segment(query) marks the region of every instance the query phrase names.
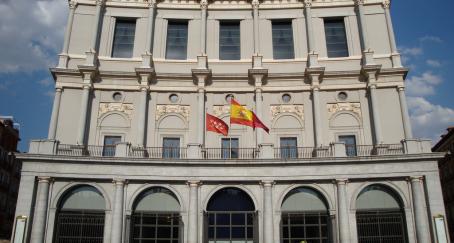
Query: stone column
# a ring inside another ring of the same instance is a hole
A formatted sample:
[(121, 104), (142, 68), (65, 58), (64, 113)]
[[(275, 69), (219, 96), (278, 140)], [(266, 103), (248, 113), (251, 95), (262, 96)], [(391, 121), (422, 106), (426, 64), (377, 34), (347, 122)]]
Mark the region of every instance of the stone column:
[(350, 235), (348, 207), (348, 201), (346, 189), (347, 183), (347, 179), (337, 179), (336, 182), (337, 186), (338, 208), (338, 220), (339, 238), (339, 242), (342, 243), (350, 243), (351, 241)]
[(423, 177), (418, 176), (416, 177), (412, 177), (410, 178), (413, 200), (413, 204), (415, 221), (417, 241), (418, 243), (422, 243), (431, 242), (430, 235), (430, 231), (428, 219), (427, 214), (427, 209), (425, 204), (425, 200), (424, 189), (422, 185), (423, 181)]
[(82, 145), (86, 144), (85, 143), (85, 136), (87, 120), (87, 116), (89, 103), (91, 87), (90, 85), (84, 85), (83, 87), (81, 101), (81, 106), (79, 116), (79, 128), (78, 133), (77, 144)]
[(274, 235), (273, 212), (272, 193), (272, 189), (274, 182), (272, 181), (262, 181), (263, 190), (264, 202), (263, 200), (264, 205), (263, 220), (263, 231), (264, 243), (273, 243), (274, 241)]
[(44, 243), (44, 238), (46, 226), (47, 211), (48, 205), (49, 185), (50, 187), (51, 177), (38, 177), (38, 185), (34, 212), (32, 229), (30, 239), (30, 243)]
[[(259, 119), (262, 119), (262, 105), (263, 101), (262, 92), (262, 88), (260, 87), (255, 89), (255, 111), (258, 118), (259, 116)], [(257, 147), (261, 144), (263, 143), (263, 129), (255, 129), (256, 131)]]
[(364, 0), (355, 0), (355, 3), (357, 7), (357, 10), (358, 14), (357, 14), (359, 25), (360, 32), (361, 36), (361, 40), (363, 52), (363, 65), (373, 65), (374, 61), (373, 60), (373, 56), (374, 52), (370, 49), (370, 45), (369, 40), (367, 33), (366, 19), (365, 15)]
[(69, 46), (72, 30), (73, 23), (75, 10), (76, 6), (76, 2), (74, 1), (70, 1), (69, 4), (69, 10), (70, 8), (64, 39), (63, 49), (62, 52), (59, 56), (59, 61), (58, 68), (67, 68), (68, 60), (68, 54)]
[(305, 13), (305, 19), (307, 38), (308, 59), (308, 63), (307, 66), (310, 67), (317, 67), (319, 66), (318, 61), (318, 55), (316, 52), (316, 45), (312, 19), (312, 0), (306, 0), (304, 1)]
[(204, 145), (205, 131), (205, 115), (206, 117), (205, 110), (205, 89), (203, 88), (199, 88), (198, 91), (198, 112), (199, 116), (198, 127), (198, 142), (200, 145)]
[(254, 55), (258, 55), (260, 51), (259, 48), (259, 42), (260, 44), (259, 37), (259, 3), (260, 5), (259, 0), (254, 0), (252, 1), (253, 15), (253, 26), (254, 44)]
[(413, 137), (410, 120), (407, 104), (406, 102), (405, 89), (404, 87), (398, 87), (399, 98), (402, 116), (403, 121), (403, 125), (404, 129), (405, 139), (412, 139)]
[(56, 138), (56, 132), (57, 128), (58, 120), (59, 113), (61, 100), (62, 88), (57, 87), (56, 90), (55, 96), (54, 97), (54, 101), (53, 105), (51, 118), (50, 122), (48, 135), (48, 139), (52, 139), (52, 140)]
[(322, 130), (320, 114), (320, 103), (319, 92), (320, 88), (318, 86), (314, 86), (312, 89), (312, 100), (313, 110), (314, 128), (314, 132), (315, 134), (314, 139), (314, 143), (315, 147), (320, 147), (323, 145), (322, 138)]
[(95, 56), (97, 53), (97, 47), (100, 28), (101, 16), (102, 10), (105, 0), (96, 0), (96, 8), (92, 32), (92, 38), (90, 44), (89, 49), (86, 53), (86, 65), (89, 66), (95, 66), (96, 62), (96, 60)]
[(146, 47), (145, 52), (142, 56), (142, 67), (145, 68), (150, 68), (152, 63), (152, 52), (153, 48), (154, 32), (153, 33), (155, 19), (156, 1), (157, 0), (150, 0), (148, 3), (149, 10), (148, 17), (147, 29), (146, 42)]
[(378, 101), (376, 95), (376, 88), (377, 88), (375, 84), (371, 84), (373, 85), (369, 85), (369, 92), (371, 105), (373, 120), (373, 126), (375, 138), (375, 144), (379, 144), (383, 142), (381, 129), (380, 118), (378, 108)]
[(137, 140), (137, 144), (142, 147), (145, 146), (145, 136), (147, 128), (147, 121), (148, 101), (148, 88), (146, 87), (141, 87), (140, 94), (140, 100), (139, 107), (140, 105), (138, 116), (138, 127)]
[(188, 222), (188, 243), (198, 243), (198, 191), (200, 183), (200, 181), (188, 181), (189, 190), (189, 201)]
[(123, 208), (125, 179), (114, 179), (113, 184), (114, 182), (115, 190), (115, 195), (113, 205), (113, 209), (111, 237), (111, 243), (120, 243), (124, 241), (122, 241), (123, 223)]
[(390, 0), (386, 0), (382, 3), (384, 8), (386, 21), (391, 50), (391, 54), (393, 65), (393, 67), (402, 67), (401, 58), (400, 60), (400, 55), (397, 48), (394, 31), (391, 17), (390, 8)]
[(206, 36), (207, 24), (207, 15), (208, 1), (206, 0), (201, 0), (200, 4), (201, 10), (201, 44), (200, 42), (201, 48), (201, 54), (202, 56), (206, 55), (206, 42), (207, 34)]

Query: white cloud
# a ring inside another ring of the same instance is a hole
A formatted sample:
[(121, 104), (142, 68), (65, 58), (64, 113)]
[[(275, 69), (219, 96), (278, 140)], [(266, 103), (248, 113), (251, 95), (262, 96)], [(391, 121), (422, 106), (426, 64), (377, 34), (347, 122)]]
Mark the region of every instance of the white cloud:
[(37, 82), (39, 83), (39, 84), (43, 86), (49, 86), (54, 83), (52, 82), (54, 81), (52, 81), (48, 79), (43, 79)]
[(442, 65), (440, 61), (431, 59), (427, 59), (429, 60), (426, 60), (426, 64), (431, 67), (436, 68), (441, 67)]
[(413, 76), (407, 79), (406, 83), (408, 95), (413, 96), (424, 96), (431, 95), (435, 94), (435, 87), (440, 84), (443, 80), (441, 76), (433, 74), (432, 72), (428, 71), (426, 72), (425, 72), (421, 75), (417, 76)]
[(412, 124), (415, 137), (422, 138), (429, 138), (434, 142), (438, 141), (441, 134), (443, 134), (446, 128), (454, 124), (454, 110), (450, 108), (434, 104), (430, 102), (424, 98), (420, 97), (408, 97), (408, 106), (410, 110), (410, 116)]
[(56, 54), (60, 51), (67, 15), (67, 1), (61, 0), (20, 0), (8, 1), (0, 0), (0, 45), (1, 49), (0, 62), (0, 73), (24, 71), (26, 72), (46, 69), (54, 65), (57, 59)]
[(428, 36), (426, 36), (419, 38), (419, 41), (422, 42), (429, 42), (442, 43), (443, 41), (440, 37), (427, 35)]
[(423, 49), (419, 47), (410, 47), (412, 48), (405, 47), (401, 47), (400, 50), (402, 54), (406, 55), (417, 56), (423, 54)]

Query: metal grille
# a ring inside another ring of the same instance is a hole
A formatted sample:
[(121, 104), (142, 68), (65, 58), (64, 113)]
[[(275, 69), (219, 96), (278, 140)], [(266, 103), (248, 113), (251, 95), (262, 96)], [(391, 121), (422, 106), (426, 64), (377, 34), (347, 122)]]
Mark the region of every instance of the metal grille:
[(283, 213), (282, 218), (282, 235), (283, 243), (298, 243), (302, 242), (313, 243), (326, 243), (331, 241), (329, 231), (330, 223), (329, 216), (327, 212), (299, 212), (297, 213)]
[(360, 211), (356, 213), (358, 237), (359, 243), (403, 243), (407, 242), (406, 235), (404, 213), (399, 210), (382, 210), (378, 211)]
[(179, 243), (180, 227), (180, 216), (178, 212), (172, 213), (166, 213), (136, 212), (132, 215), (131, 226), (132, 231), (131, 240), (132, 243)]
[(55, 243), (103, 243), (104, 228), (105, 212), (83, 211), (60, 211), (57, 215), (56, 226), (55, 239)]
[(250, 243), (254, 242), (255, 212), (247, 211), (211, 211), (206, 213), (207, 220), (208, 240), (209, 243), (213, 243), (220, 242), (225, 243), (229, 242), (242, 243)]

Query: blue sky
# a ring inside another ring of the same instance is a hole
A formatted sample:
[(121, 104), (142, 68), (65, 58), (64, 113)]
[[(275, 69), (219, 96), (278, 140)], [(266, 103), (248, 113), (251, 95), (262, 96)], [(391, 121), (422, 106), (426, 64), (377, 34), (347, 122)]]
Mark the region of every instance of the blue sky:
[[(67, 0), (0, 0), (0, 115), (12, 115), (21, 126), (21, 136), (22, 140), (19, 147), (21, 151), (27, 151), (30, 139), (46, 138), (52, 105), (54, 88), (54, 82), (47, 68), (55, 65), (62, 43), (67, 14)], [(422, 0), (393, 0), (392, 5), (393, 21), (398, 45), (405, 63), (411, 70), (407, 80), (407, 98), (414, 132), (416, 137), (422, 137), (437, 140), (448, 126), (454, 126), (454, 80), (450, 79), (449, 71), (454, 68), (454, 18), (451, 13), (454, 8), (454, 0), (440, 0), (430, 4)]]

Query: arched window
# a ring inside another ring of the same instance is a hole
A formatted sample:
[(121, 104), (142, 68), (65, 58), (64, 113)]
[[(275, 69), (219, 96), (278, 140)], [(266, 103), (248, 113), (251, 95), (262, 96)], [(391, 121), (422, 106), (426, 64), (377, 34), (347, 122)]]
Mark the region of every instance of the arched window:
[(401, 201), (394, 191), (384, 186), (378, 185), (371, 185), (362, 190), (356, 201), (356, 205), (357, 209), (356, 214), (357, 223), (358, 241), (360, 243), (378, 242), (395, 243), (403, 243), (407, 242), (407, 238), (405, 222), (405, 216)]
[(175, 195), (168, 189), (160, 187), (155, 187), (141, 193), (135, 201), (131, 218), (131, 233), (130, 238), (132, 243), (180, 243), (182, 227), (180, 217), (180, 205)]
[(212, 197), (207, 205), (206, 222), (207, 242), (212, 243), (218, 242), (227, 243), (250, 243), (254, 242), (254, 239), (256, 227), (255, 206), (248, 194), (241, 190), (236, 188), (225, 188), (216, 192)]
[(56, 217), (55, 232), (55, 243), (67, 243), (80, 242), (103, 243), (105, 212), (105, 201), (101, 193), (95, 188), (91, 186), (79, 186), (65, 193), (59, 204)]
[(331, 227), (328, 207), (322, 195), (318, 192), (309, 188), (302, 187), (291, 190), (286, 196), (282, 204), (282, 214), (281, 231), (283, 243), (305, 242), (316, 243), (320, 243), (331, 242), (330, 229)]

